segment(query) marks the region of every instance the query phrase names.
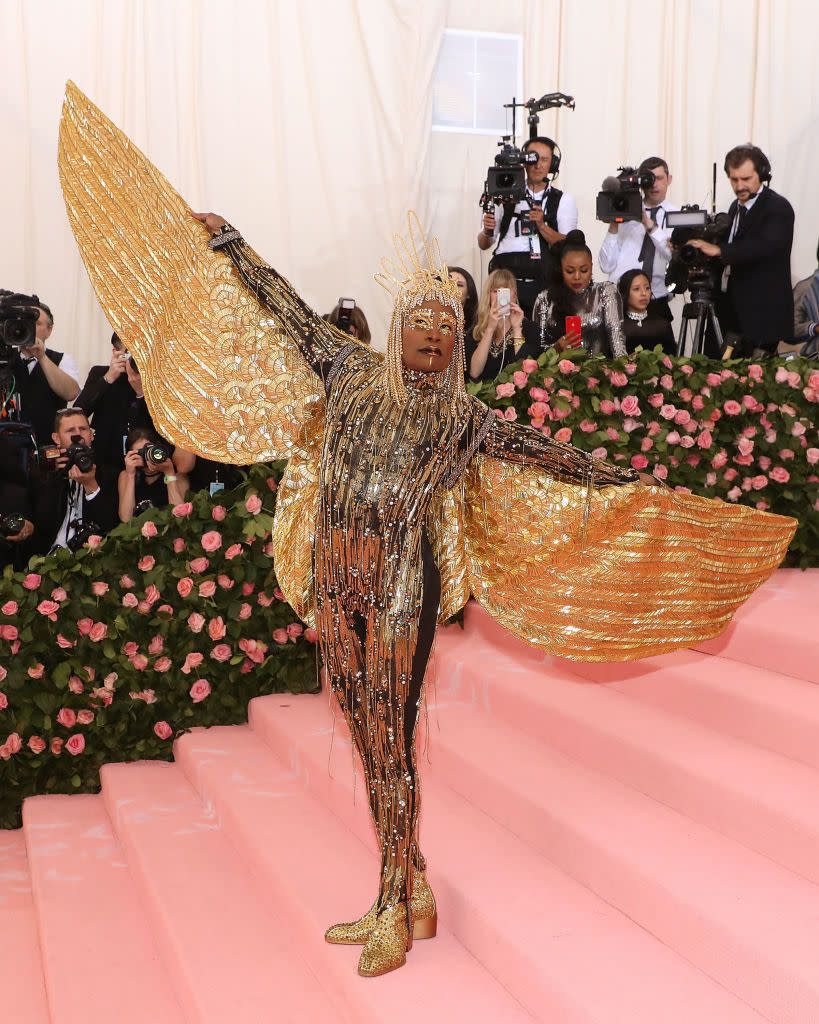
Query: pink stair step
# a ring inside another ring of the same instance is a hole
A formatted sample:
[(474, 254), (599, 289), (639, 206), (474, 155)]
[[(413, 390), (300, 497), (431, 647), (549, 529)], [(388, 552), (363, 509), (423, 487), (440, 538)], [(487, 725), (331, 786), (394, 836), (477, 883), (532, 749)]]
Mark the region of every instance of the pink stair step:
[(522, 733), (478, 713), (448, 706), (437, 711), (441, 730), (433, 735), (431, 772), (552, 861), (777, 1024), (793, 1024), (819, 1019), (819, 963), (816, 956), (816, 923), (819, 919), (819, 888), (788, 870), (608, 777), (581, 766)]
[(340, 1015), (319, 979), (308, 970), (293, 943), (290, 919), (269, 902), (224, 834), (176, 765), (153, 762), (106, 765), (101, 772), (106, 807), (124, 850), (159, 949), (173, 979), (188, 1024), (223, 1024), (234, 1021), (333, 1021)]
[(21, 1024), (50, 1024), (36, 917), (24, 837), (21, 830), (0, 832), (0, 991), (2, 998), (4, 1020)]
[(695, 721), (726, 734), (819, 768), (819, 688), (816, 684), (769, 670), (694, 651), (682, 651), (660, 657), (632, 663), (573, 664), (557, 659), (546, 659), (545, 665), (553, 664), (570, 671), (577, 677), (604, 684), (611, 689), (643, 702)]
[[(414, 943), (406, 967), (377, 979), (360, 979), (356, 969), (361, 947), (333, 946), (324, 942), (323, 933), (331, 922), (355, 918), (369, 909), (377, 890), (379, 867), (373, 844), (368, 849), (323, 806), (306, 794), (299, 778), (247, 727), (233, 727), (194, 732), (179, 739), (175, 749), (178, 762), (215, 810), (222, 828), (251, 867), (257, 889), (269, 893), (287, 917), (289, 942), (299, 947), (315, 972), (327, 981), (354, 1024), (415, 1024), (419, 1021), (471, 1021), (477, 1024), (523, 1024), (531, 1019), (505, 989), (443, 927), (435, 940)], [(323, 698), (288, 698), (295, 704), (322, 704)], [(566, 1024), (575, 1024), (575, 1018), (566, 1018)]]
[(23, 830), (28, 851), (51, 1016), (60, 1024), (80, 1024), (89, 1021), (116, 1021), (120, 1024), (183, 1024), (184, 1019), (155, 946), (121, 848), (115, 838), (101, 797), (90, 795), (34, 797), (25, 801)]
[[(580, 884), (566, 876), (533, 849), (435, 778), (428, 779), (423, 753), (419, 759), (423, 776), (421, 838), (443, 923), (482, 961), (540, 1022), (615, 1024), (662, 1020), (663, 1024), (689, 1024), (694, 1021), (763, 1023), (760, 1015)], [(367, 844), (373, 846), (372, 829), (358, 779), (355, 802), (349, 734), (340, 716), (336, 718), (331, 762), (327, 765), (332, 723), (325, 703), (273, 697), (256, 699), (251, 706), (253, 729), (291, 766), (293, 778), (324, 803)]]
[(815, 769), (767, 750), (760, 749), (597, 684), (582, 681), (559, 662), (537, 664), (517, 658), (472, 632), (469, 637), (447, 635), (439, 641), (436, 655), (446, 667), (446, 686), (438, 686), (438, 698), (487, 709), (488, 714), (526, 732), (575, 760), (612, 777), (742, 843), (815, 882), (819, 882), (819, 774)]

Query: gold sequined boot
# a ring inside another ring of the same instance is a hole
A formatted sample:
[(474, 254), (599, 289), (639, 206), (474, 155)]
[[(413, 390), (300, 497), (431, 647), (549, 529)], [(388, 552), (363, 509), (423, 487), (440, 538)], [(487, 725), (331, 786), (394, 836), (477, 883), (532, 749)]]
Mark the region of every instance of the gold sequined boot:
[[(412, 913), (414, 924), (413, 939), (425, 939), (434, 938), (437, 932), (437, 907), (433, 892), (423, 871), (416, 871), (413, 878), (412, 905)], [(352, 922), (335, 924), (326, 931), (325, 938), (327, 942), (337, 944), (365, 944), (375, 926), (377, 917), (377, 902), (364, 916)]]
[(386, 907), (378, 914), (375, 925), (366, 942), (359, 959), (358, 974), (365, 977), (374, 977), (382, 975), (403, 966), (406, 962), (406, 954), (412, 945), (412, 932), (408, 917), (411, 921), (411, 907), (402, 902)]

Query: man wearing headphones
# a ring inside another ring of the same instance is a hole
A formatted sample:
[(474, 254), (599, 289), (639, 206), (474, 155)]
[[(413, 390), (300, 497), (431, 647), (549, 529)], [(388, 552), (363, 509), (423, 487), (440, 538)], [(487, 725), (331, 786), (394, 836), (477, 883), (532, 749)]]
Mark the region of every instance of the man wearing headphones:
[(538, 162), (525, 164), (527, 181), (526, 198), (514, 205), (503, 206), (501, 215), (498, 210), (483, 215), (482, 227), (477, 240), (482, 251), (497, 243), (488, 270), (509, 269), (517, 279), (518, 301), (527, 318), (531, 318), (532, 307), (538, 294), (548, 285), (552, 258), (550, 248), (577, 227), (578, 217), (577, 205), (570, 195), (554, 187), (553, 181), (559, 173), (561, 154), (555, 142), (544, 136), (537, 136), (524, 143), (523, 151), (537, 154)]
[(724, 168), (736, 197), (729, 210), (731, 226), (727, 241), (720, 245), (694, 239), (689, 243), (709, 256), (719, 257), (724, 265), (721, 294), (718, 298), (717, 311), (727, 344), (733, 345), (734, 355), (752, 357), (774, 354), (780, 341), (793, 335), (794, 310), (791, 283), (790, 260), (794, 226), (794, 211), (788, 200), (770, 188), (771, 166), (763, 151), (750, 143), (732, 148), (726, 155)]

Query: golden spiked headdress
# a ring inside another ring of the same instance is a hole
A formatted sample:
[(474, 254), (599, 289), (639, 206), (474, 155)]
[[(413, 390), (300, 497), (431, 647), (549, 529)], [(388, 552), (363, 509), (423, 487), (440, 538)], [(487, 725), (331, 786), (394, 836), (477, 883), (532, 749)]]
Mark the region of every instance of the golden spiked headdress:
[(387, 343), (386, 370), (388, 391), (397, 402), (406, 400), (406, 387), (403, 374), (402, 347), (402, 335), (410, 311), (426, 300), (436, 300), (452, 309), (456, 318), (456, 340), (450, 365), (444, 373), (442, 384), (453, 403), (457, 405), (466, 400), (464, 377), (465, 355), (464, 340), (464, 316), (458, 288), (441, 257), (437, 238), (426, 236), (415, 212), (410, 210), (407, 217), (407, 237), (394, 234), (395, 257), (382, 259), (374, 279), (393, 296), (395, 304), (391, 319)]

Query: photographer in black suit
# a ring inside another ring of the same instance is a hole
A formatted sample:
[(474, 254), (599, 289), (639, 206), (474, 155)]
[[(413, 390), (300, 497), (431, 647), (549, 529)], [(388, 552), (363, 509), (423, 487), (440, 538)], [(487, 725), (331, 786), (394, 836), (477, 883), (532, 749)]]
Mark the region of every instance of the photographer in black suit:
[(54, 425), (52, 459), (44, 460), (50, 466), (31, 477), (30, 484), (30, 502), (34, 527), (32, 546), (35, 554), (45, 554), (55, 548), (81, 546), (88, 534), (103, 534), (118, 524), (115, 484), (109, 474), (99, 473), (91, 444), (95, 435), (82, 409), (70, 408), (57, 412)]
[(727, 241), (719, 246), (697, 238), (689, 243), (709, 256), (718, 256), (724, 264), (721, 293), (717, 303), (717, 313), (728, 345), (733, 344), (735, 354), (749, 357), (775, 353), (778, 343), (792, 335), (794, 312), (791, 285), (790, 262), (794, 225), (794, 210), (787, 200), (770, 188), (771, 168), (768, 159), (758, 147), (748, 144), (732, 148), (725, 157), (724, 168), (736, 197), (729, 210), (731, 228)]

